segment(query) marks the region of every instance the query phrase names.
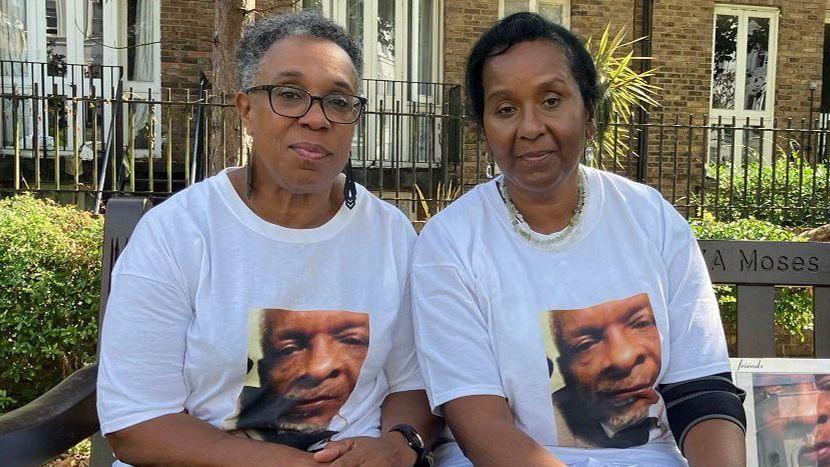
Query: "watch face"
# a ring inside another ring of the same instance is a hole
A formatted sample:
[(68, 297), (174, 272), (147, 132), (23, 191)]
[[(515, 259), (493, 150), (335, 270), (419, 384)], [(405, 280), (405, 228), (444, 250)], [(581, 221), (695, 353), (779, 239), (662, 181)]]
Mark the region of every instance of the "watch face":
[(413, 431), (412, 433), (414, 440), (414, 441), (418, 448), (423, 449), (424, 449), (424, 443), (422, 439), (418, 433)]
[(419, 434), (413, 431), (412, 434), (415, 435), (415, 442), (418, 443), (418, 447), (422, 449), (424, 448), (424, 441)]
[(410, 447), (418, 453), (419, 457), (421, 457), (424, 450), (424, 443), (421, 437), (414, 428), (408, 425), (399, 425), (392, 428), (392, 431), (397, 431), (404, 435), (405, 438)]

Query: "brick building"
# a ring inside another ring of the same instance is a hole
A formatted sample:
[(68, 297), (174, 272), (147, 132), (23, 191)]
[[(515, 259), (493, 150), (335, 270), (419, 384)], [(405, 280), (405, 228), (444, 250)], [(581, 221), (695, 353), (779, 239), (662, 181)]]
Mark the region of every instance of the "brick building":
[[(467, 53), (481, 32), (505, 14), (521, 10), (534, 10), (561, 23), (583, 37), (598, 37), (608, 24), (614, 32), (624, 27), (631, 36), (649, 36), (653, 67), (660, 69), (651, 82), (662, 89), (658, 97), (664, 115), (725, 120), (749, 121), (756, 126), (762, 121), (810, 118), (830, 109), (830, 86), (822, 93), (822, 80), (830, 78), (830, 0), (731, 0), (722, 4), (711, 0), (424, 0), (256, 0), (257, 16), (301, 8), (318, 10), (344, 25), (363, 45), (366, 62), (365, 78), (390, 81), (368, 81), (364, 90), (378, 114), (406, 112), (426, 116), (405, 122), (388, 115), (376, 115), (360, 134), (364, 141), (381, 140), (377, 145), (357, 144), (355, 151), (366, 165), (385, 160), (428, 165), (456, 156), (445, 154), (449, 129), (462, 129), (463, 160), (479, 162), (466, 165), (470, 174), (481, 172), (482, 150), (473, 126), (439, 121), (438, 113), (447, 113), (447, 102), (459, 103)], [(1, 0), (0, 5), (0, 60), (45, 61), (56, 53), (64, 55), (67, 62), (121, 66), (125, 74), (124, 86), (159, 95), (167, 88), (196, 90), (200, 72), (211, 70), (215, 0)], [(693, 149), (665, 163), (668, 171), (679, 161), (698, 165), (712, 144), (704, 134), (693, 136)], [(755, 133), (736, 132), (732, 141), (722, 142), (722, 147), (763, 145)], [(446, 85), (400, 84), (413, 81)], [(99, 89), (108, 87), (104, 79), (97, 82)], [(769, 143), (758, 152), (772, 151)], [(138, 117), (148, 119), (146, 108)], [(156, 129), (160, 141), (163, 129)]]
[[(597, 37), (608, 24), (615, 30), (625, 27), (633, 35), (651, 35), (653, 65), (660, 69), (653, 82), (663, 89), (660, 100), (666, 112), (703, 115), (797, 118), (808, 117), (810, 106), (817, 108), (821, 99), (826, 26), (829, 22), (830, 0), (734, 0), (718, 4), (713, 0), (651, 0), (650, 26), (642, 22), (645, 0), (413, 0), (407, 3), (388, 0), (258, 0), (256, 9), (264, 15), (299, 8), (316, 9), (342, 23), (360, 39), (376, 36), (379, 40), (363, 40), (369, 78), (454, 83), (462, 83), (466, 54), (480, 33), (505, 13), (525, 9), (536, 10), (564, 24), (583, 37)], [(120, 0), (109, 2), (101, 0), (6, 0), (0, 4), (8, 46), (0, 47), (0, 59), (44, 60), (56, 50), (64, 54), (69, 63), (99, 63), (128, 67), (128, 84), (140, 88), (196, 88), (200, 71), (210, 71), (214, 0)], [(725, 102), (711, 102), (713, 77), (729, 93), (755, 93), (746, 104), (755, 108), (722, 112)], [(713, 50), (716, 17), (722, 34), (733, 32), (723, 51)], [(721, 61), (720, 74), (712, 75), (713, 53), (727, 54), (737, 52), (732, 60)], [(747, 52), (747, 30), (769, 39), (766, 44), (749, 44), (758, 50)], [(757, 66), (749, 66), (740, 52), (751, 54)], [(87, 24), (87, 32), (66, 25), (82, 22)], [(740, 75), (755, 73), (752, 87)], [(142, 42), (154, 44), (129, 49)], [(734, 74), (734, 83), (722, 80)]]

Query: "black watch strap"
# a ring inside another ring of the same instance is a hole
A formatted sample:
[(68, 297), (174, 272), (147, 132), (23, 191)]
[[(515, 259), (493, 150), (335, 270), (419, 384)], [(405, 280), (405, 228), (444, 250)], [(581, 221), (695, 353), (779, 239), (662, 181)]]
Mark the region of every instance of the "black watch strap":
[(417, 431), (411, 425), (405, 424), (400, 424), (391, 428), (388, 432), (396, 431), (402, 434), (408, 446), (415, 452), (417, 457), (414, 467), (428, 466), (431, 464), (425, 461), (426, 455), (426, 449), (423, 440)]

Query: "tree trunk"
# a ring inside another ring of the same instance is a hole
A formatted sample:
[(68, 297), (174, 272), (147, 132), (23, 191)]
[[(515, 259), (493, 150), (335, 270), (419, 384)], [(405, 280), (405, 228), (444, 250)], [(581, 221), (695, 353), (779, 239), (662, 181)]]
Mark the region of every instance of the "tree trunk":
[[(214, 0), (213, 68), (211, 102), (233, 104), (235, 95), (239, 88), (239, 80), (236, 70), (235, 49), (243, 28), (248, 23), (253, 20), (257, 0)], [(211, 105), (208, 135), (210, 148), (208, 166), (209, 176), (219, 172), (226, 166), (241, 165), (246, 162), (245, 157), (250, 146), (250, 139), (245, 133), (237, 113), (233, 107), (225, 108)]]

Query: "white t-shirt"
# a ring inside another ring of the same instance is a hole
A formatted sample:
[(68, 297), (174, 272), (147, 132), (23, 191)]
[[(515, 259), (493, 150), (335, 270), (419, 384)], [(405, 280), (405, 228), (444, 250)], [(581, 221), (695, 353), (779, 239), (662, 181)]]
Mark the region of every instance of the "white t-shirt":
[(102, 335), (97, 400), (102, 433), (107, 434), (162, 415), (183, 411), (236, 434), (310, 449), (329, 439), (379, 435), (381, 402), (389, 393), (424, 388), (414, 352), (408, 288), (409, 267), (416, 234), (403, 213), (358, 186), (356, 206), (351, 210), (344, 206), (323, 226), (311, 229), (289, 229), (267, 222), (250, 210), (232, 187), (227, 170), (181, 192), (148, 212), (141, 220), (115, 268)]
[[(686, 465), (667, 426), (664, 405), (654, 387), (730, 370), (718, 307), (701, 253), (686, 221), (655, 190), (608, 173), (583, 167), (586, 177), (586, 198), (583, 214), (568, 245), (559, 251), (546, 251), (529, 243), (515, 232), (495, 180), (474, 188), (428, 222), (421, 234), (413, 256), (412, 291), (416, 344), (432, 410), (448, 401), (468, 395), (497, 395), (508, 399), (517, 427), (571, 465), (640, 465), (652, 467)], [(439, 466), (470, 465), (454, 442), (437, 448)]]

